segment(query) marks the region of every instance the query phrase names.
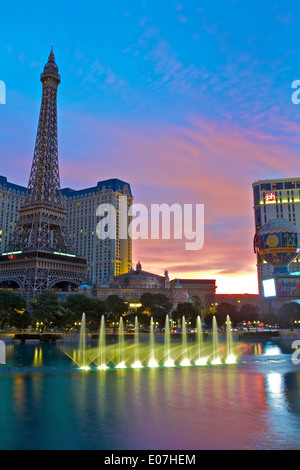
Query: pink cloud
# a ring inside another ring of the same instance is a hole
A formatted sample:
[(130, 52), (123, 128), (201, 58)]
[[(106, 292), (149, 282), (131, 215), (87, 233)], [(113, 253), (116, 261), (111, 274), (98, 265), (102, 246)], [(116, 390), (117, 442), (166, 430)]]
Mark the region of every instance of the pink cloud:
[[(258, 179), (292, 176), (297, 165), (298, 153), (285, 142), (255, 129), (247, 130), (234, 126), (225, 126), (196, 117), (192, 118), (190, 125), (182, 126), (157, 122), (153, 123), (109, 122), (87, 116), (79, 121), (87, 144), (86, 154), (76, 161), (72, 155), (61, 158), (61, 172), (65, 185), (78, 188), (95, 184), (98, 180), (115, 177), (130, 182), (136, 203), (144, 203), (150, 207), (150, 203), (199, 203), (205, 205), (205, 243), (203, 249), (197, 252), (189, 252), (184, 249), (184, 240), (138, 240), (134, 242), (134, 258), (142, 260), (145, 269), (161, 272), (166, 268), (171, 269), (174, 276), (189, 275), (247, 275), (256, 273), (256, 261), (252, 248), (254, 225), (252, 193), (252, 183)], [(80, 118), (72, 116), (73, 123)]]

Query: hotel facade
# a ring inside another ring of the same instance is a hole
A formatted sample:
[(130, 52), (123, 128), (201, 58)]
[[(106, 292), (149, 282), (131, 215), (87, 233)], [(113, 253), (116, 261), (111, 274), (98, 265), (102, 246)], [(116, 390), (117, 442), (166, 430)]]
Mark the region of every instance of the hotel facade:
[[(131, 237), (120, 239), (119, 234), (120, 196), (127, 196), (127, 209), (131, 206), (133, 200), (130, 185), (118, 179), (110, 179), (98, 182), (96, 186), (80, 190), (66, 188), (61, 190), (65, 203), (67, 214), (68, 226), (76, 252), (88, 260), (88, 275), (94, 287), (103, 282), (109, 277), (129, 272), (132, 266), (132, 241)], [(15, 227), (19, 216), (18, 212), (24, 202), (27, 188), (8, 182), (6, 177), (0, 175), (0, 240), (1, 254), (5, 251)], [(99, 219), (96, 213), (98, 207), (103, 204), (110, 204), (116, 209), (116, 238), (99, 239), (96, 230)], [(129, 225), (131, 217), (127, 215)]]
[[(270, 179), (257, 181), (252, 184), (253, 191), (255, 230), (255, 234), (266, 223), (273, 219), (284, 219), (290, 221), (300, 230), (300, 177), (298, 178)], [(272, 266), (267, 263), (257, 253), (257, 269), (259, 293), (263, 296), (262, 280), (268, 278), (272, 275), (273, 270)], [(300, 264), (297, 259), (289, 265), (290, 272), (296, 272), (300, 271)]]

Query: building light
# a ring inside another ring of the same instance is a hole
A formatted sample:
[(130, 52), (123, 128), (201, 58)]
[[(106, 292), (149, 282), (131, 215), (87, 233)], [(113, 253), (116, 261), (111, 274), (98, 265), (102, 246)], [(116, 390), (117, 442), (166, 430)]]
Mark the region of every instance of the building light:
[(21, 251), (14, 251), (16, 252), (12, 252), (2, 253), (2, 256), (9, 255), (21, 254), (23, 252)]
[(53, 254), (58, 255), (72, 257), (76, 257), (76, 255), (67, 253), (55, 252), (53, 252)]
[(276, 200), (276, 197), (274, 193), (267, 193), (265, 197), (266, 202), (272, 202)]

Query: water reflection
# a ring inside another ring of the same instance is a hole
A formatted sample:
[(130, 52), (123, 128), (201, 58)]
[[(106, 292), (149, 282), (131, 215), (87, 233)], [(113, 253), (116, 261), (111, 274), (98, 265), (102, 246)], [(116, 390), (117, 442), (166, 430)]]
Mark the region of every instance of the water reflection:
[[(1, 449), (103, 449), (108, 450), (121, 449), (254, 449), (299, 448), (300, 406), (300, 372), (289, 362), (262, 361), (228, 365), (173, 368), (94, 370), (88, 372), (67, 370), (5, 373), (0, 374), (0, 395), (4, 404), (2, 420), (0, 421)], [(22, 361), (32, 365), (57, 363), (63, 356), (59, 356), (59, 349), (48, 345), (28, 345), (24, 347), (14, 349), (16, 354), (23, 353)], [(260, 357), (275, 355), (281, 357), (279, 346), (272, 344), (251, 344), (243, 345), (245, 353), (255, 355), (260, 351)]]
[[(265, 416), (265, 420), (272, 432), (272, 433), (265, 435), (266, 447), (271, 446), (277, 449), (295, 449), (299, 448), (300, 441), (298, 436), (299, 432), (299, 415), (292, 412), (291, 407), (290, 393), (286, 385), (286, 376), (288, 375), (278, 371), (272, 371), (265, 374), (265, 385), (268, 408), (269, 412)], [(299, 399), (299, 386), (295, 391)]]
[(287, 403), (285, 395), (284, 380), (282, 374), (278, 372), (271, 372), (266, 374), (265, 378), (266, 382), (266, 391), (270, 408), (279, 408), (283, 410), (287, 409)]

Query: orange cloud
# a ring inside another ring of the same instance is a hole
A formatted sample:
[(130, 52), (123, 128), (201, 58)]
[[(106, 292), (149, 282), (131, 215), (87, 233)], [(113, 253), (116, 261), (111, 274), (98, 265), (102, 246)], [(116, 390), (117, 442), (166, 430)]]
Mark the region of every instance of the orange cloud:
[[(172, 277), (216, 277), (221, 290), (222, 280), (228, 287), (228, 279), (235, 275), (245, 282), (239, 286), (239, 292), (257, 292), (257, 286), (254, 282), (256, 273), (256, 261), (252, 248), (254, 225), (252, 193), (252, 183), (258, 179), (293, 176), (298, 164), (298, 155), (288, 142), (254, 129), (248, 130), (232, 125), (222, 125), (194, 116), (188, 125), (172, 125), (160, 122), (150, 123), (114, 122), (101, 121), (90, 116), (80, 117), (80, 124), (86, 144), (86, 154), (76, 160), (73, 155), (61, 157), (61, 172), (68, 186), (74, 187), (75, 180), (78, 188), (87, 185), (94, 185), (98, 180), (115, 177), (125, 180), (131, 184), (136, 203), (145, 203), (149, 208), (152, 203), (205, 204), (205, 246), (199, 251), (185, 251), (184, 240), (134, 240), (134, 260), (141, 259), (144, 269), (162, 272), (167, 267)], [(79, 118), (72, 116), (73, 124)], [(250, 287), (248, 275), (252, 279)]]

